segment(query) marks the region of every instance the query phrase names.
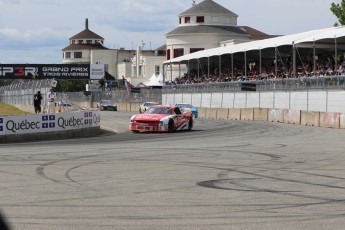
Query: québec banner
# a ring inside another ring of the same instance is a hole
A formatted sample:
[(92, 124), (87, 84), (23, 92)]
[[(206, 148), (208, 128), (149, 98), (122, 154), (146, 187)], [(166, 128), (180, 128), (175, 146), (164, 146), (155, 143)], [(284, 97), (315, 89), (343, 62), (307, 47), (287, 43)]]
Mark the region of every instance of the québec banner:
[(45, 114), (25, 116), (0, 116), (0, 136), (3, 135), (29, 134), (32, 133), (43, 133), (57, 131), (62, 131), (85, 128), (95, 127), (100, 126), (100, 115), (99, 111), (79, 111), (81, 112), (65, 113), (49, 114)]
[(0, 64), (0, 80), (3, 79), (45, 79), (68, 80), (98, 80), (105, 76), (105, 71), (104, 64), (41, 64)]

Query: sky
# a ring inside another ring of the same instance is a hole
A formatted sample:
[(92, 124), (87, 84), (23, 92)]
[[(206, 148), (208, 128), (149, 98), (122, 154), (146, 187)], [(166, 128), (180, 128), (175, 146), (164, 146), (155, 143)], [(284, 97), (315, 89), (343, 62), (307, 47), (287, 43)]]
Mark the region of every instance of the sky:
[[(165, 44), (165, 34), (178, 27), (178, 15), (192, 6), (192, 0), (52, 0), (0, 0), (0, 63), (5, 64), (62, 64), (62, 49), (68, 46), (70, 38), (85, 29), (85, 19), (88, 18), (90, 30), (101, 36), (105, 39), (105, 46), (112, 49), (116, 48), (135, 49), (143, 44), (145, 49), (155, 49)], [(339, 4), (342, 0), (213, 0), (236, 14), (238, 14), (238, 26), (249, 26), (271, 35), (287, 35), (317, 29), (325, 28), (333, 26), (337, 19), (330, 10), (331, 3)], [(197, 4), (203, 0), (196, 0)]]

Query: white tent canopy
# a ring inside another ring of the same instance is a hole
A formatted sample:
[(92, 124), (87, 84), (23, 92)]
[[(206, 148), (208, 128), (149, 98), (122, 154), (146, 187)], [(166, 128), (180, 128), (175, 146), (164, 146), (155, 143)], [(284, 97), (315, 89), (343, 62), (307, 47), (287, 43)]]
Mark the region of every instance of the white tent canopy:
[(189, 60), (222, 55), (248, 51), (253, 50), (261, 50), (267, 48), (273, 48), (281, 46), (297, 44), (306, 43), (312, 43), (324, 39), (334, 39), (342, 37), (345, 37), (345, 25), (340, 27), (332, 27), (328, 28), (309, 31), (295, 34), (277, 37), (268, 39), (260, 40), (238, 44), (229, 46), (221, 47), (200, 51), (169, 60), (164, 62), (164, 64), (167, 64), (185, 62)]
[(150, 87), (157, 86), (163, 86), (163, 76), (164, 75), (160, 74), (158, 76), (154, 73), (148, 81), (144, 82), (145, 85)]

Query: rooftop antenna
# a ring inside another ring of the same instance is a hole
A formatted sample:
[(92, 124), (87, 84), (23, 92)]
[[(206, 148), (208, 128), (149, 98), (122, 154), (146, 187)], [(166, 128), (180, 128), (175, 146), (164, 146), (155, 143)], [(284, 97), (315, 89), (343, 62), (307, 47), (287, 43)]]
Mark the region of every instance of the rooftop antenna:
[(85, 29), (88, 30), (89, 29), (88, 26), (89, 28), (88, 22), (88, 18), (86, 18), (85, 23)]

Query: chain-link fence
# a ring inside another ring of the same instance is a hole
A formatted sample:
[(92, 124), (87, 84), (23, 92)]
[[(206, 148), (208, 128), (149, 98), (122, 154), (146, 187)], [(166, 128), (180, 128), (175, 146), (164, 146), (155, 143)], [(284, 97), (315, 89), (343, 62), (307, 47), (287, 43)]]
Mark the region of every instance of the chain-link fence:
[(345, 76), (338, 76), (334, 77), (306, 77), (296, 78), (274, 79), (267, 80), (247, 81), (236, 81), (216, 83), (187, 84), (186, 85), (182, 84), (163, 86), (163, 93), (188, 93), (213, 92), (238, 92), (242, 90), (242, 85), (246, 83), (254, 84), (256, 91), (275, 91), (279, 90), (286, 91), (294, 91), (301, 90), (299, 91), (312, 90), (345, 89)]
[(148, 101), (153, 101), (158, 103), (162, 103), (162, 96), (161, 89), (154, 89), (144, 88), (140, 90), (140, 93), (132, 93), (126, 90), (115, 90), (101, 91), (91, 92), (91, 94), (87, 96), (82, 92), (76, 92), (62, 93), (61, 96), (67, 100), (77, 104), (81, 105), (86, 102), (91, 104), (96, 103), (102, 100), (110, 100), (116, 103), (142, 103)]
[[(0, 101), (9, 104), (33, 104), (33, 102), (34, 94), (38, 91), (40, 91), (42, 95), (46, 95), (50, 90), (51, 88), (52, 80), (18, 80), (9, 85), (0, 87)], [(43, 97), (42, 103), (45, 104), (47, 103), (47, 98)]]
[[(76, 110), (84, 108), (95, 108), (97, 102), (106, 99), (113, 101), (115, 103), (143, 103), (147, 101), (153, 101), (158, 103), (162, 103), (162, 94), (196, 93), (219, 92), (240, 92), (244, 83), (254, 84), (256, 91), (268, 92), (273, 91), (296, 91), (319, 90), (330, 90), (334, 89), (341, 90), (345, 90), (345, 76), (328, 77), (324, 77), (308, 77), (281, 79), (250, 81), (237, 81), (217, 83), (190, 84), (186, 85), (169, 85), (165, 86), (161, 89), (149, 88), (143, 88), (138, 92), (134, 93), (129, 90), (112, 89), (110, 90), (93, 92), (89, 95), (85, 95), (84, 92), (75, 92), (57, 93), (57, 101), (63, 105), (64, 110)], [(33, 95), (39, 90), (43, 95), (43, 99), (42, 104), (44, 109), (47, 102), (47, 94), (51, 88), (52, 80), (22, 80), (12, 83), (11, 85), (0, 87), (0, 101), (6, 103), (16, 105), (33, 105)]]

